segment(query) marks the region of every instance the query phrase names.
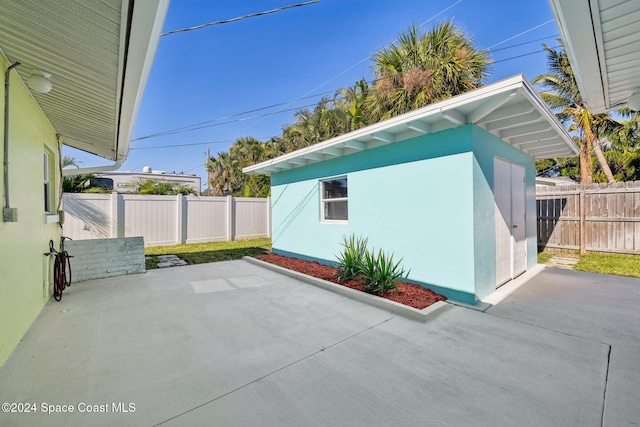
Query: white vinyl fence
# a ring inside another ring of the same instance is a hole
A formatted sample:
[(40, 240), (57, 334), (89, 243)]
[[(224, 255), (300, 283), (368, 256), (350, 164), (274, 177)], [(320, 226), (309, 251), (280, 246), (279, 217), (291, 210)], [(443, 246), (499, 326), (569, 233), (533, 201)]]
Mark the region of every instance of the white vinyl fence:
[(106, 238), (117, 238), (143, 236), (145, 246), (154, 246), (219, 241), (226, 241), (270, 237), (271, 224), (270, 207), (270, 198), (246, 198), (195, 196), (158, 196), (154, 195), (65, 193), (63, 197), (64, 213), (63, 234), (75, 240)]

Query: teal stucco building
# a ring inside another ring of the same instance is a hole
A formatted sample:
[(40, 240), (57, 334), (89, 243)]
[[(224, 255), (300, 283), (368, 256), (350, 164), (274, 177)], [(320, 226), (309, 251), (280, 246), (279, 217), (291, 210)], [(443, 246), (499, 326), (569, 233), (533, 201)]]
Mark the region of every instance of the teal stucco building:
[(272, 236), (274, 253), (332, 264), (341, 250), (343, 236), (353, 234), (367, 237), (370, 245), (403, 258), (403, 267), (410, 269), (409, 280), (461, 302), (475, 303), (492, 294), (498, 287), (536, 265), (535, 159), (576, 155), (577, 149), (570, 137), (524, 77), (519, 75), (458, 96), (245, 169), (245, 173), (270, 174), (272, 189)]

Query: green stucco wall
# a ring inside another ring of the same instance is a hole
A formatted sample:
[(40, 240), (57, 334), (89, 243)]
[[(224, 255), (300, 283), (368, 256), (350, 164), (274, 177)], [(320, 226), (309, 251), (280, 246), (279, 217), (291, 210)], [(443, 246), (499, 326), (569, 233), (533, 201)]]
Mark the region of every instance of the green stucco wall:
[[(9, 170), (9, 191), (11, 208), (17, 208), (18, 222), (0, 222), (0, 366), (5, 361), (39, 313), (48, 299), (45, 295), (45, 260), (43, 253), (48, 252), (49, 239), (53, 239), (58, 244), (61, 234), (59, 223), (45, 224), (44, 199), (44, 149), (49, 150), (51, 157), (52, 176), (53, 210), (57, 210), (60, 184), (57, 139), (55, 131), (14, 71), (10, 75)], [(5, 71), (9, 64), (0, 56), (2, 94), (0, 101), (0, 135), (4, 135), (4, 81)], [(0, 187), (4, 206), (4, 191), (3, 174), (0, 174)], [(0, 162), (4, 161), (4, 151), (0, 148)]]
[[(527, 188), (534, 189), (527, 196), (527, 227), (529, 268), (535, 263), (535, 172), (533, 159), (476, 126), (468, 125), (274, 174), (272, 178), (272, 235), (274, 252), (333, 264), (341, 248), (342, 236), (352, 234), (367, 236), (370, 246), (394, 253), (410, 271), (411, 280), (459, 301), (473, 303), (495, 291), (495, 252), (493, 180), (493, 158), (497, 155), (526, 167)], [(349, 220), (346, 224), (325, 223), (321, 222), (319, 179), (347, 176)]]

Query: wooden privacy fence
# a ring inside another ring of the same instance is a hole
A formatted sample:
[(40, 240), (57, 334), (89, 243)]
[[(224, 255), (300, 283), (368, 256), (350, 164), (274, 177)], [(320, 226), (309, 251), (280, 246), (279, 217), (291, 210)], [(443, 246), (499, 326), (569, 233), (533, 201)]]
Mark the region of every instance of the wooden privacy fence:
[(537, 202), (538, 248), (543, 249), (547, 248), (580, 250), (581, 254), (589, 251), (640, 254), (640, 181), (611, 184), (571, 185), (556, 187), (538, 188), (536, 196)]
[(63, 197), (64, 222), (63, 234), (75, 240), (87, 239), (133, 237), (143, 236), (145, 246), (154, 246), (217, 241), (226, 241), (265, 237), (270, 237), (271, 224), (270, 209), (270, 198), (248, 198), (189, 196), (158, 196), (154, 195), (66, 193)]

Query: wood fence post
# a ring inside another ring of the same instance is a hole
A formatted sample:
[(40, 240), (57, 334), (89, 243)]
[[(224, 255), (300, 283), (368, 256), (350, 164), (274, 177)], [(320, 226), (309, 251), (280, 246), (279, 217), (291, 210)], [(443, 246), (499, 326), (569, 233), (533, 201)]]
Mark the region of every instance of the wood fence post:
[(580, 208), (580, 220), (579, 224), (580, 242), (580, 255), (584, 255), (586, 252), (586, 221), (585, 190), (585, 185), (581, 183), (580, 188), (579, 202)]

